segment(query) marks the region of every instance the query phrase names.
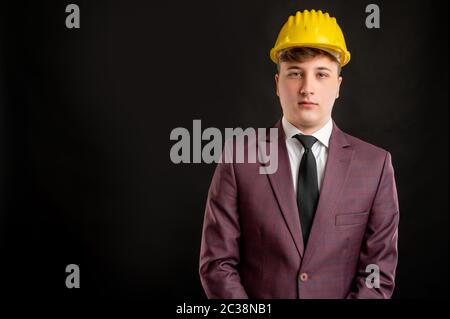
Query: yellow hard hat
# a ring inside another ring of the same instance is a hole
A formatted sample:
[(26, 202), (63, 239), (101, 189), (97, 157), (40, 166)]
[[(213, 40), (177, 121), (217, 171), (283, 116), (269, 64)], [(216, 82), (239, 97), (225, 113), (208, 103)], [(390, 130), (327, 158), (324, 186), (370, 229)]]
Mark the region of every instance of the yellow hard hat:
[(290, 16), (287, 21), (283, 26), (278, 36), (275, 46), (271, 49), (270, 54), (271, 59), (274, 63), (278, 63), (278, 56), (280, 51), (292, 47), (307, 47), (321, 49), (326, 51), (336, 56), (336, 54), (341, 66), (345, 65), (350, 61), (351, 53), (347, 50), (344, 37), (342, 32), (334, 17), (330, 17), (328, 13), (324, 13), (320, 10), (317, 11), (313, 10), (304, 10), (303, 13), (298, 11), (295, 16)]

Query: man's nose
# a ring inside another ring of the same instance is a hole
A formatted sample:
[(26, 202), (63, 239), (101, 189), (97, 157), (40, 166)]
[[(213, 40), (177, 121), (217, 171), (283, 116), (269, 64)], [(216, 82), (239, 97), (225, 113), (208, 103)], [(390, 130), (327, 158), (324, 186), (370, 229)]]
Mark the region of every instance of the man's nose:
[(312, 80), (305, 76), (300, 87), (300, 94), (304, 96), (311, 95), (315, 94), (314, 93), (314, 90), (312, 84)]

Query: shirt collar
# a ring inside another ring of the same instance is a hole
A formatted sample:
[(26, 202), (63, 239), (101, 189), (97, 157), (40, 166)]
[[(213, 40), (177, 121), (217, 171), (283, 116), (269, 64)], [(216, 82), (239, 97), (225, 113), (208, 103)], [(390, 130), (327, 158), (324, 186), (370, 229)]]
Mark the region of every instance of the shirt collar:
[[(310, 134), (319, 140), (322, 144), (328, 148), (330, 138), (333, 126), (331, 116), (330, 118), (324, 126), (312, 134)], [(283, 129), (285, 133), (286, 139), (292, 138), (294, 135), (299, 134), (305, 135), (304, 133), (292, 124), (283, 116), (282, 119), (282, 123)]]

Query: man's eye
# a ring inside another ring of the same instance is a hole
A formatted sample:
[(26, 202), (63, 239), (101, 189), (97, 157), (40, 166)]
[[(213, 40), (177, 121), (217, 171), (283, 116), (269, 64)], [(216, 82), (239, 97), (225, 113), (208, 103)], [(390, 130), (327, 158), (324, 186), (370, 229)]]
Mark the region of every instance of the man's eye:
[(326, 73), (318, 73), (318, 75), (320, 78), (324, 78), (328, 77), (328, 74)]
[(298, 72), (292, 72), (288, 74), (290, 77), (299, 77), (300, 75), (300, 73)]

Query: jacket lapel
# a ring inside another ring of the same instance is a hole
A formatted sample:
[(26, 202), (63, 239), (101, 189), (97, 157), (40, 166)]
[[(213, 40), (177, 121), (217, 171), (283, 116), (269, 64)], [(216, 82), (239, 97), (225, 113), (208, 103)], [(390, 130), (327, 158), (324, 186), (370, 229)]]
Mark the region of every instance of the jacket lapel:
[(307, 263), (311, 258), (318, 246), (322, 245), (325, 234), (322, 227), (332, 215), (333, 211), (343, 189), (346, 181), (353, 156), (354, 151), (348, 142), (344, 134), (336, 125), (333, 120), (333, 126), (332, 133), (330, 137), (328, 155), (323, 181), (320, 193), (319, 200), (305, 253), (305, 257), (302, 263)]
[[(272, 174), (267, 174), (269, 180), (274, 194), (294, 242), (300, 256), (303, 257), (304, 248), (297, 205), (293, 186), (292, 175), (285, 140), (285, 133), (279, 120), (274, 127), (278, 129), (278, 168), (276, 172)], [(266, 140), (271, 145), (267, 145), (271, 151), (275, 149), (268, 132)]]

